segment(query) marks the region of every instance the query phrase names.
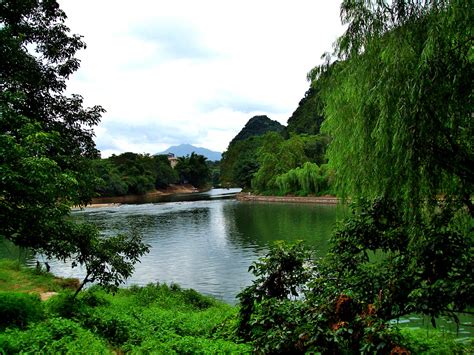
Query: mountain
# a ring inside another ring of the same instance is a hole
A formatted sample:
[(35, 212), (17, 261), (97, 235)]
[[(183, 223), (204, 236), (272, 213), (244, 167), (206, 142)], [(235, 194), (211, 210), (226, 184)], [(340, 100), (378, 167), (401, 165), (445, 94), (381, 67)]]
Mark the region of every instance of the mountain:
[(221, 152), (212, 151), (208, 149), (194, 146), (189, 144), (181, 144), (179, 145), (170, 147), (164, 151), (156, 154), (158, 155), (172, 153), (176, 155), (174, 156), (180, 157), (184, 156), (189, 155), (193, 152), (197, 154), (205, 156), (209, 161), (217, 161), (221, 159)]
[(324, 121), (322, 101), (318, 89), (311, 87), (305, 94), (304, 98), (300, 100), (299, 105), (287, 122), (287, 131), (290, 133), (315, 135), (320, 133), (320, 127), (323, 121)]
[(259, 136), (271, 131), (282, 132), (286, 126), (281, 125), (278, 121), (272, 120), (265, 115), (252, 117), (246, 124), (242, 130), (238, 133), (230, 143), (229, 146), (238, 141), (244, 140), (252, 136)]

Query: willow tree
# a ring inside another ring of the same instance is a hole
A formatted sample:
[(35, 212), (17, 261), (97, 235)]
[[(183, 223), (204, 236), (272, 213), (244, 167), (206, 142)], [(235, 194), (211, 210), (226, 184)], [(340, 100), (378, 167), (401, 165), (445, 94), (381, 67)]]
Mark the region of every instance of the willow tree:
[[(334, 55), (338, 62), (330, 67), (331, 75), (325, 82), (324, 96), (326, 121), (323, 128), (334, 138), (328, 152), (330, 162), (337, 172), (339, 191), (346, 196), (355, 197), (385, 196), (400, 202), (412, 216), (429, 202), (435, 202), (441, 195), (461, 202), (474, 214), (471, 202), (474, 180), (474, 130), (472, 121), (473, 109), (473, 35), (474, 11), (471, 3), (462, 0), (408, 1), (363, 0), (365, 1), (343, 1), (341, 12), (343, 23), (347, 25), (346, 33), (336, 42)], [(322, 66), (312, 73), (325, 72), (328, 67)]]
[[(473, 37), (474, 9), (469, 2), (461, 0), (416, 1), (398, 0), (347, 0), (342, 2), (341, 15), (347, 31), (336, 42), (332, 63), (315, 69), (310, 75), (322, 85), (326, 119), (322, 127), (332, 138), (328, 153), (329, 163), (336, 172), (336, 187), (342, 195), (359, 202), (359, 212), (345, 222), (333, 238), (333, 265), (340, 278), (339, 289), (350, 289), (362, 302), (379, 304), (378, 316), (386, 320), (414, 311), (433, 316), (462, 310), (474, 303), (473, 208), (472, 204), (474, 177), (473, 72)], [(381, 253), (376, 266), (368, 256), (368, 251)]]
[[(254, 284), (241, 293), (240, 329), (243, 335), (265, 352), (300, 352), (343, 353), (381, 353), (410, 352), (400, 347), (404, 341), (391, 330), (390, 320), (415, 312), (431, 316), (434, 324), (437, 316), (445, 314), (457, 319), (456, 312), (471, 309), (474, 304), (474, 258), (472, 198), (474, 178), (472, 81), (473, 41), (472, 29), (474, 8), (468, 0), (343, 0), (341, 12), (346, 31), (336, 44), (333, 60), (309, 73), (321, 90), (325, 120), (323, 128), (332, 138), (329, 148), (329, 163), (334, 168), (339, 191), (358, 203), (351, 216), (340, 222), (331, 242), (331, 248), (325, 257), (316, 261), (314, 274), (307, 279), (295, 279), (284, 285), (289, 290), (309, 289), (300, 300), (279, 299), (265, 290), (265, 284), (274, 284), (275, 280), (270, 271), (277, 269), (288, 272), (305, 255), (295, 248), (273, 252), (251, 268), (258, 277)], [(284, 189), (298, 180), (296, 169), (278, 181)], [(306, 271), (311, 263), (305, 260)]]

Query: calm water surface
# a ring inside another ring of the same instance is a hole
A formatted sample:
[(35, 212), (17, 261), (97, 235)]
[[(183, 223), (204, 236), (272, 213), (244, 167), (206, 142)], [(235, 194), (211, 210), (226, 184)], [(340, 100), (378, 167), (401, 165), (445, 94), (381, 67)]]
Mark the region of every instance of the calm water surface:
[[(90, 208), (73, 212), (74, 218), (94, 223), (106, 234), (113, 234), (134, 230), (139, 232), (151, 247), (150, 252), (142, 258), (141, 263), (137, 264), (134, 275), (128, 280), (128, 284), (144, 285), (151, 282), (177, 283), (185, 288), (193, 288), (202, 293), (214, 296), (229, 303), (235, 303), (235, 297), (241, 289), (251, 283), (252, 275), (247, 272), (249, 266), (267, 251), (270, 244), (277, 240), (294, 241), (300, 239), (315, 247), (320, 255), (324, 255), (327, 249), (328, 238), (336, 222), (337, 216), (344, 214), (343, 208), (323, 205), (272, 204), (241, 202), (228, 199), (221, 199), (223, 193), (230, 193), (226, 190), (213, 190), (206, 195), (211, 199), (200, 201), (192, 201), (123, 205), (112, 207)], [(79, 277), (83, 274), (79, 268), (71, 269), (69, 264), (50, 262), (53, 273), (61, 276)]]
[[(205, 193), (177, 196), (172, 197), (178, 201), (93, 208), (74, 211), (72, 216), (78, 220), (95, 223), (106, 236), (133, 230), (141, 233), (146, 243), (151, 245), (150, 252), (142, 258), (141, 263), (137, 264), (134, 275), (128, 281), (128, 285), (134, 284), (145, 285), (151, 282), (170, 283), (177, 283), (185, 288), (191, 288), (233, 304), (237, 303), (235, 297), (243, 287), (251, 284), (252, 275), (248, 273), (248, 267), (259, 257), (265, 254), (270, 244), (277, 240), (293, 241), (302, 240), (315, 248), (320, 256), (324, 255), (328, 248), (328, 240), (337, 220), (343, 217), (347, 212), (346, 208), (328, 205), (238, 202), (230, 198), (238, 191), (216, 189)], [(10, 243), (0, 240), (0, 257), (24, 259), (31, 265), (42, 258), (26, 251), (21, 252)], [(84, 277), (81, 268), (71, 269), (70, 264), (49, 260), (54, 274), (67, 277)], [(462, 325), (457, 331), (460, 340), (470, 340), (473, 335), (473, 315), (460, 315)], [(413, 316), (403, 318), (397, 321), (405, 326), (431, 328), (429, 320)], [(456, 332), (456, 326), (452, 323), (440, 320), (440, 328)], [(194, 201), (179, 201), (191, 197)]]

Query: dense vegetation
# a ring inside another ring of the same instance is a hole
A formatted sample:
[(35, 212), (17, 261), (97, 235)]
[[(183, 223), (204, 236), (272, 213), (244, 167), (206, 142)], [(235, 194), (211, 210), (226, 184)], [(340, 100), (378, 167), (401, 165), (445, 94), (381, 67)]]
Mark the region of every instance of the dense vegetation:
[[(33, 285), (51, 285), (59, 294), (42, 303), (37, 294), (6, 292), (1, 281), (0, 284), (0, 353), (38, 352), (45, 353), (116, 353), (131, 352), (146, 353), (150, 352), (165, 353), (250, 353), (251, 345), (237, 343), (238, 337), (234, 336), (236, 324), (236, 309), (211, 298), (203, 296), (192, 290), (183, 290), (178, 285), (151, 284), (145, 287), (132, 287), (128, 289), (121, 289), (114, 295), (108, 293), (99, 287), (93, 287), (83, 292), (76, 300), (72, 300), (72, 293), (66, 289), (61, 290), (52, 275), (39, 271), (22, 269), (14, 262), (0, 261), (0, 281), (7, 275), (12, 282), (22, 282), (26, 279), (30, 280), (31, 287), (28, 291), (37, 291)], [(50, 287), (42, 291), (51, 291)]]
[[(227, 305), (191, 290), (185, 290), (176, 285), (154, 284), (126, 289), (120, 289), (114, 296), (95, 286), (82, 292), (76, 300), (71, 300), (70, 280), (58, 279), (43, 271), (23, 268), (13, 261), (0, 261), (0, 353), (38, 352), (45, 353), (180, 353), (188, 354), (201, 353), (251, 353), (255, 347), (260, 351), (271, 351), (275, 339), (281, 343), (280, 353), (289, 347), (279, 337), (295, 328), (301, 331), (300, 324), (292, 324), (303, 309), (294, 307), (285, 311), (282, 303), (278, 308), (285, 317), (278, 319), (282, 331), (267, 334), (265, 326), (276, 322), (271, 313), (256, 319), (253, 325), (254, 329), (261, 329), (260, 337), (269, 336), (271, 341), (261, 343), (258, 339), (253, 342), (244, 342), (238, 332), (244, 326), (239, 321), (238, 308)], [(427, 351), (434, 353), (469, 352), (468, 347), (455, 341), (452, 337), (445, 333), (404, 330), (400, 331), (390, 330), (396, 334), (405, 347), (416, 353)], [(59, 293), (42, 303), (37, 292), (54, 291)], [(11, 283), (23, 284), (22, 292), (11, 292)], [(279, 303), (269, 304), (268, 312), (274, 311)], [(273, 296), (285, 291), (274, 289)], [(292, 278), (296, 280), (302, 276), (297, 272)], [(278, 257), (272, 256), (272, 262), (278, 261)], [(335, 337), (328, 331), (324, 336)]]
[(204, 156), (193, 153), (189, 156), (178, 158), (178, 163), (175, 168), (172, 168), (168, 159), (167, 155), (158, 155), (152, 156), (148, 154), (139, 154), (128, 152), (117, 156), (112, 154), (111, 158), (96, 160), (93, 163), (94, 172), (98, 178), (95, 191), (101, 196), (120, 196), (130, 194), (144, 194), (156, 189), (165, 188), (172, 184), (181, 183), (188, 183), (198, 188), (202, 188), (208, 186), (211, 182), (211, 177), (210, 165)]
[(389, 320), (412, 313), (428, 315), (435, 326), (437, 317), (444, 315), (458, 322), (457, 313), (471, 310), (474, 303), (473, 179), (472, 68), (472, 34), (473, 8), (465, 1), (412, 2), (408, 1), (370, 1), (356, 2), (347, 0), (342, 3), (342, 18), (347, 27), (345, 34), (337, 41), (332, 62), (314, 69), (309, 75), (321, 90), (325, 119), (321, 129), (332, 137), (328, 153), (329, 167), (334, 169), (337, 192), (352, 199), (352, 215), (340, 224), (331, 240), (331, 248), (328, 256), (318, 260), (300, 245), (290, 247), (276, 246), (265, 258), (251, 266), (257, 280), (240, 294), (240, 333), (245, 339), (253, 341), (257, 350), (264, 352), (399, 352), (413, 350), (397, 329), (390, 325)]
[(97, 124), (103, 111), (101, 107), (84, 108), (82, 97), (77, 95), (65, 96), (67, 78), (79, 68), (79, 60), (75, 58), (76, 52), (85, 47), (80, 36), (70, 34), (64, 23), (66, 16), (54, 0), (0, 2), (0, 177), (0, 238), (4, 238), (21, 247), (29, 248), (35, 252), (62, 260), (72, 260), (72, 266), (83, 265), (87, 275), (82, 284), (94, 281), (109, 287), (115, 287), (132, 273), (134, 264), (149, 248), (136, 236), (114, 236), (107, 238), (102, 237), (96, 228), (90, 225), (77, 223), (68, 218), (72, 206), (86, 204), (94, 194), (95, 178), (92, 167), (92, 159), (99, 157), (93, 139), (93, 126)]
[(230, 144), (226, 152), (224, 152), (221, 164), (221, 180), (224, 185), (236, 185), (246, 189), (252, 189), (255, 193), (270, 194), (296, 194), (304, 196), (309, 194), (316, 195), (331, 193), (332, 172), (328, 169), (325, 155), (327, 147), (330, 141), (329, 137), (321, 134), (316, 135), (291, 133), (287, 139), (280, 133), (271, 131), (261, 136), (253, 136)]
[(178, 182), (178, 174), (176, 170), (172, 169), (166, 155), (151, 156), (147, 154), (137, 154), (128, 152), (117, 156), (112, 154), (111, 158), (96, 160), (93, 163), (94, 170), (99, 179), (96, 185), (96, 191), (102, 196), (119, 196), (129, 194), (143, 194), (154, 189), (168, 186), (170, 184)]

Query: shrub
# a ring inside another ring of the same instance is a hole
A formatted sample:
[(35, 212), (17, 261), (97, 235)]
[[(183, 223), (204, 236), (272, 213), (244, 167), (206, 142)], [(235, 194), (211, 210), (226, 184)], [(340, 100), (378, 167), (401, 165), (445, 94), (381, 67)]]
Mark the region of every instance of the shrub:
[(97, 309), (97, 310), (88, 314), (82, 321), (83, 326), (114, 344), (121, 345), (126, 343), (130, 338), (130, 334), (134, 328), (141, 327), (137, 322), (133, 322), (131, 318), (124, 311), (109, 309), (105, 310), (101, 309)]
[(44, 353), (46, 349), (48, 353), (99, 354), (110, 353), (105, 343), (89, 331), (82, 328), (77, 324), (72, 321), (67, 319), (54, 318), (44, 322), (36, 324), (26, 331), (8, 330), (4, 333), (0, 334), (0, 353), (18, 353), (22, 352), (29, 353)]
[(212, 299), (203, 295), (202, 295), (193, 289), (187, 289), (181, 291), (185, 302), (200, 310), (206, 309), (212, 306), (214, 303)]
[(82, 303), (74, 299), (72, 292), (65, 292), (61, 293), (55, 297), (50, 298), (46, 303), (46, 309), (51, 315), (69, 319), (75, 317), (81, 310)]
[(452, 335), (433, 329), (429, 331), (421, 329), (402, 328), (401, 331), (402, 338), (401, 343), (414, 354), (422, 353), (431, 354), (466, 353), (464, 354), (474, 353), (474, 342), (471, 338), (471, 344), (463, 344), (456, 340)]
[(43, 318), (44, 314), (42, 305), (38, 295), (12, 292), (7, 292), (3, 293), (0, 293), (0, 330), (12, 326), (24, 328), (31, 322), (37, 321)]

